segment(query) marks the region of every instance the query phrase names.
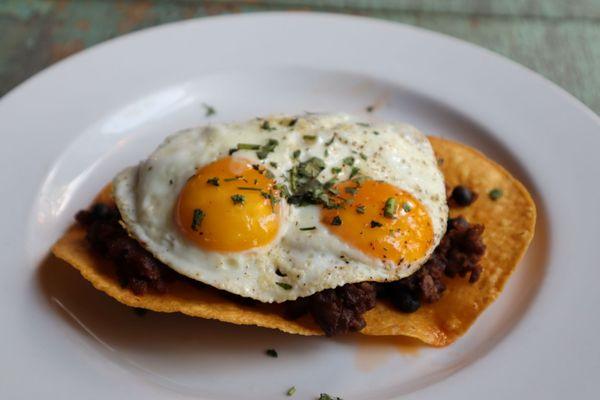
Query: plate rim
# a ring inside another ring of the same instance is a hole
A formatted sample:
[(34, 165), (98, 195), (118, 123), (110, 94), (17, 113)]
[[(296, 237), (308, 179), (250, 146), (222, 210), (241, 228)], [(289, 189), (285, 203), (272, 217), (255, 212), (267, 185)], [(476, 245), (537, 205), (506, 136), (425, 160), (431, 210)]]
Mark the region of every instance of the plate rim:
[(13, 98), (18, 96), (21, 91), (43, 79), (54, 71), (60, 69), (76, 60), (99, 50), (104, 47), (108, 47), (117, 42), (122, 42), (137, 36), (142, 36), (150, 31), (171, 28), (177, 25), (202, 23), (208, 20), (234, 20), (239, 18), (250, 19), (267, 15), (283, 17), (287, 17), (291, 14), (295, 16), (314, 16), (333, 17), (337, 19), (346, 19), (367, 20), (371, 23), (389, 25), (395, 28), (399, 25), (406, 29), (448, 40), (453, 41), (461, 45), (466, 45), (472, 50), (487, 53), (488, 56), (492, 56), (495, 62), (504, 62), (528, 74), (530, 79), (536, 79), (547, 87), (551, 88), (564, 100), (568, 100), (571, 105), (577, 108), (577, 112), (584, 112), (596, 125), (600, 125), (600, 117), (575, 97), (559, 86), (533, 71), (519, 64), (492, 51), (454, 37), (427, 30), (419, 27), (366, 17), (358, 16), (350, 16), (332, 13), (294, 12), (265, 12), (235, 15), (223, 15), (212, 17), (206, 17), (168, 23), (144, 29), (114, 38), (90, 47), (72, 56), (66, 58), (35, 74), (4, 95), (0, 100), (0, 113)]

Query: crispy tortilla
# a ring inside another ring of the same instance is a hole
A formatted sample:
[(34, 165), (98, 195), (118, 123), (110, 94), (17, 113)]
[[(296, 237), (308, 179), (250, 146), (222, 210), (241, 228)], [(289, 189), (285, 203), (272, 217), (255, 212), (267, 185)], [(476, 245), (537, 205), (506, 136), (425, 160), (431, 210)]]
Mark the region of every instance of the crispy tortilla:
[[(377, 306), (364, 315), (368, 325), (360, 332), (367, 335), (398, 335), (414, 337), (432, 346), (444, 346), (450, 344), (467, 331), (478, 316), (500, 293), (505, 283), (526, 250), (533, 236), (536, 217), (535, 204), (524, 186), (501, 167), (478, 152), (466, 146), (440, 138), (430, 137), (431, 142), (438, 158), (443, 161), (441, 167), (448, 189), (462, 183), (479, 194), (479, 198), (467, 208), (451, 210), (451, 216), (464, 215), (470, 223), (480, 223), (485, 225), (484, 240), (487, 246), (487, 250), (482, 260), (483, 271), (479, 280), (472, 285), (464, 278), (445, 279), (447, 289), (441, 300), (433, 304), (422, 306), (416, 313), (406, 314), (397, 311), (386, 302), (378, 300)], [(52, 247), (54, 254), (74, 267), (94, 286), (125, 305), (161, 312), (180, 312), (191, 316), (214, 319), (235, 324), (253, 325), (277, 329), (289, 333), (305, 335), (323, 335), (309, 315), (293, 321), (284, 318), (282, 305), (274, 304), (244, 305), (226, 298), (210, 287), (200, 288), (185, 282), (173, 282), (166, 294), (149, 293), (139, 297), (129, 290), (120, 286), (111, 263), (98, 256), (90, 250), (85, 240), (85, 230), (76, 224)], [(500, 188), (504, 194), (498, 200), (492, 201), (487, 194), (493, 188)], [(105, 189), (96, 200), (107, 202), (112, 201), (109, 189)]]

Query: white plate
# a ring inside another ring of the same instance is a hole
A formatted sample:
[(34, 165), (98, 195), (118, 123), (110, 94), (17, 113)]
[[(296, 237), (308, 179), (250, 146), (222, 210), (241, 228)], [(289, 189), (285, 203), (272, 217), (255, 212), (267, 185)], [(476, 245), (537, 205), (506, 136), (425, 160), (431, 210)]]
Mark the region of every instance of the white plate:
[[(168, 398), (281, 399), (289, 386), (297, 386), (297, 399), (312, 399), (323, 391), (350, 399), (389, 399), (404, 394), (413, 399), (593, 398), (600, 389), (599, 292), (600, 271), (597, 256), (600, 222), (598, 217), (600, 126), (598, 117), (560, 89), (527, 70), (480, 48), (417, 28), (363, 18), (307, 13), (273, 13), (211, 18), (171, 24), (118, 38), (69, 58), (30, 79), (0, 101), (1, 162), (3, 203), (0, 245), (2, 260), (0, 385), (6, 398), (164, 399)], [(45, 259), (49, 247), (72, 221), (72, 217), (119, 169), (142, 158), (169, 133), (181, 128), (220, 120), (238, 120), (277, 112), (342, 111), (361, 114), (371, 103), (378, 106), (373, 118), (409, 121), (426, 132), (460, 140), (486, 152), (526, 183), (536, 198), (540, 217), (534, 243), (501, 297), (456, 344), (444, 349), (412, 349), (385, 342), (370, 345), (356, 337), (333, 339), (296, 337), (251, 327), (239, 327), (175, 315), (147, 314), (143, 319), (90, 287), (74, 270)], [(201, 104), (214, 105), (218, 114), (207, 120)], [(268, 348), (277, 348), (280, 357), (272, 360), (262, 353)]]

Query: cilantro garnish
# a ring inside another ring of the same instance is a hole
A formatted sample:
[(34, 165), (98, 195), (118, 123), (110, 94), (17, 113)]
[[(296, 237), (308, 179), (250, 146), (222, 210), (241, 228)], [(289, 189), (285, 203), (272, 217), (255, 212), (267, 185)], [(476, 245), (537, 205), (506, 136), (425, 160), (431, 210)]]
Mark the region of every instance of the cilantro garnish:
[(236, 194), (231, 196), (231, 200), (232, 200), (234, 204), (244, 204), (245, 200), (245, 196), (238, 194)]
[(259, 147), (261, 148), (256, 152), (258, 159), (265, 159), (268, 155), (269, 153), (273, 152), (276, 147), (279, 143), (277, 140), (273, 139), (269, 139), (267, 143), (264, 145)]
[(214, 177), (207, 180), (207, 183), (212, 185), (215, 186), (220, 186), (219, 179), (218, 177)]
[(333, 397), (328, 394), (324, 393), (321, 393), (319, 398), (317, 399), (320, 400), (344, 400), (339, 397)]
[(384, 216), (387, 218), (394, 218), (396, 213), (397, 207), (397, 203), (395, 198), (391, 197), (386, 200), (384, 208)]
[(264, 120), (261, 125), (260, 128), (264, 130), (271, 131), (275, 129), (275, 128), (271, 126), (269, 121), (268, 120)]
[(276, 284), (285, 290), (290, 290), (292, 289), (292, 285), (289, 284), (284, 282), (276, 282)]
[(278, 354), (276, 350), (274, 349), (268, 349), (265, 351), (266, 355), (267, 355), (271, 357), (276, 358), (278, 357)]
[(352, 166), (353, 165), (355, 160), (354, 157), (350, 156), (348, 157), (347, 157), (342, 160), (343, 164), (350, 166)]
[(193, 231), (197, 231), (199, 226), (200, 226), (201, 222), (205, 216), (204, 212), (200, 209), (195, 209), (194, 208), (192, 221), (191, 228)]
[(489, 198), (494, 201), (495, 201), (502, 197), (503, 196), (503, 192), (502, 190), (498, 188), (493, 188), (488, 194)]
[(216, 112), (215, 108), (210, 105), (203, 103), (202, 106), (204, 107), (205, 113), (205, 117), (209, 117), (216, 114)]

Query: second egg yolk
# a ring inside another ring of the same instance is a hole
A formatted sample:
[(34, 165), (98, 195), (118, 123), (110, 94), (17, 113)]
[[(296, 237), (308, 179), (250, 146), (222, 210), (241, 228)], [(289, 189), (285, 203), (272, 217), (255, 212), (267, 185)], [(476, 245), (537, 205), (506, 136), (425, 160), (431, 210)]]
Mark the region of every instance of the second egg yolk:
[(344, 241), (364, 253), (384, 261), (391, 261), (397, 264), (403, 262), (411, 262), (424, 256), (432, 244), (434, 235), (431, 220), (425, 207), (413, 196), (407, 192), (387, 183), (373, 180), (368, 180), (359, 185), (352, 181), (343, 182), (333, 187), (339, 194), (339, 208), (323, 209), (321, 213), (322, 223), (334, 234)]
[(195, 175), (191, 177), (180, 192), (174, 215), (176, 223), (183, 234), (200, 247), (207, 250), (233, 252), (246, 250), (268, 244), (276, 237), (279, 229), (279, 206), (277, 194), (274, 190), (275, 181), (268, 177), (268, 172), (253, 165), (247, 160), (230, 156), (220, 159), (197, 170)]

